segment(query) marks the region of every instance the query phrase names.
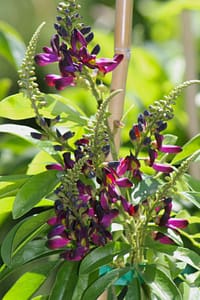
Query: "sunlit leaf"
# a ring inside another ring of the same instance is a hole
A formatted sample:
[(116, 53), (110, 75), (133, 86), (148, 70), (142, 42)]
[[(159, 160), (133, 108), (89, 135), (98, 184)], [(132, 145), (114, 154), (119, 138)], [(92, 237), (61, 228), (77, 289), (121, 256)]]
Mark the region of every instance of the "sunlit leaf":
[(52, 171), (48, 171), (31, 176), (31, 177), (22, 187), (17, 194), (16, 197), (13, 208), (13, 216), (14, 218), (18, 218), (22, 216), (31, 209), (44, 197), (51, 192), (52, 192), (55, 187), (59, 181), (59, 179), (57, 175), (58, 173), (57, 171), (51, 170)]
[(193, 154), (200, 149), (200, 134), (198, 134), (186, 143), (182, 148), (183, 149), (182, 152), (178, 153), (175, 157), (172, 162), (174, 164), (176, 164), (186, 158)]
[(4, 98), (8, 93), (9, 89), (11, 85), (11, 80), (7, 78), (2, 78), (4, 79), (0, 79), (0, 87), (1, 85), (0, 94), (0, 100)]

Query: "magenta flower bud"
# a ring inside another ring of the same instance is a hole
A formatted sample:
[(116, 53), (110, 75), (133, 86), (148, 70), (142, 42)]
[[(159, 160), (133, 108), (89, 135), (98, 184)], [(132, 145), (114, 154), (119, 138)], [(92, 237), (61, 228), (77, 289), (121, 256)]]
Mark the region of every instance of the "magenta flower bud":
[(52, 238), (48, 240), (47, 245), (50, 249), (58, 249), (66, 246), (66, 245), (71, 241), (67, 239), (60, 236), (56, 236), (52, 237)]
[(47, 165), (46, 168), (48, 170), (54, 170), (63, 171), (64, 169), (62, 165), (58, 164), (49, 164), (51, 165)]
[(152, 168), (156, 171), (158, 172), (169, 173), (173, 171), (173, 168), (169, 165), (162, 164), (158, 163), (153, 163)]
[(173, 240), (163, 234), (159, 232), (157, 232), (154, 238), (154, 239), (159, 241), (160, 243), (165, 244), (174, 244)]
[(178, 153), (182, 151), (182, 148), (180, 146), (172, 145), (162, 145), (159, 150), (162, 152), (167, 153)]
[(166, 226), (172, 229), (183, 228), (184, 228), (188, 226), (188, 221), (186, 219), (182, 219), (170, 218), (167, 222)]

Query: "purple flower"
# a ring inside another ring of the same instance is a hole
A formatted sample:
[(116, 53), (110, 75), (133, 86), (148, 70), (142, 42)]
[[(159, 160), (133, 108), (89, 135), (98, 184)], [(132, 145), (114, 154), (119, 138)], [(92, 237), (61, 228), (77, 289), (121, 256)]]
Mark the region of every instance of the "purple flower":
[(65, 260), (72, 261), (79, 261), (87, 254), (88, 250), (88, 249), (89, 248), (80, 246), (78, 247), (77, 248), (65, 251), (62, 255), (61, 253), (61, 257), (65, 259)]
[(54, 236), (48, 240), (47, 245), (50, 249), (57, 249), (65, 247), (70, 241), (69, 239), (68, 241), (68, 239), (61, 236)]
[(77, 72), (82, 73), (84, 66), (90, 69), (98, 69), (101, 73), (105, 74), (114, 70), (119, 64), (123, 58), (123, 54), (116, 54), (113, 59), (105, 58), (101, 58), (97, 59), (96, 56), (100, 49), (99, 45), (95, 46), (90, 53), (87, 48), (88, 44), (93, 37), (93, 33), (91, 33), (85, 37), (83, 33), (75, 28), (71, 34), (71, 45), (70, 43), (69, 48), (65, 41), (60, 46), (59, 41), (59, 37), (57, 34), (52, 37), (51, 42), (51, 47), (43, 47), (44, 53), (36, 54), (35, 59), (36, 63), (41, 66), (45, 66), (51, 63), (58, 62), (60, 73), (60, 75), (50, 74), (46, 75), (46, 81), (48, 85), (54, 87), (59, 90), (61, 90), (68, 86), (73, 86), (76, 84)]
[(167, 227), (175, 230), (178, 228), (183, 229), (181, 228), (186, 228), (188, 225), (188, 221), (185, 219), (181, 219), (172, 218), (168, 219), (168, 220), (166, 224)]
[(59, 36), (56, 34), (55, 36), (54, 34), (51, 40), (51, 48), (49, 47), (45, 47), (43, 48), (44, 52), (36, 55), (35, 58), (36, 63), (40, 66), (45, 66), (51, 63), (57, 62), (59, 61), (61, 57), (60, 58), (59, 40)]
[(153, 162), (152, 167), (155, 171), (165, 173), (169, 173), (173, 171), (173, 168), (169, 165), (158, 163), (154, 163)]
[(173, 240), (163, 234), (164, 233), (156, 232), (158, 233), (154, 234), (154, 239), (159, 241), (160, 243), (165, 244), (174, 244)]
[(162, 145), (159, 150), (162, 152), (167, 153), (178, 153), (182, 151), (182, 148), (180, 146), (174, 145)]

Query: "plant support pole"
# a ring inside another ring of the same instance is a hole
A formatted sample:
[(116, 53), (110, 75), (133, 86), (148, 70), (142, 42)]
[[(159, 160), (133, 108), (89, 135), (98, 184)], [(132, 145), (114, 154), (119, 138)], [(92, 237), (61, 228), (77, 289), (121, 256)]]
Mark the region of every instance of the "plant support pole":
[(116, 152), (118, 152), (120, 145), (120, 122), (122, 118), (123, 114), (124, 103), (126, 87), (126, 83), (128, 71), (128, 67), (130, 58), (131, 50), (132, 22), (133, 8), (133, 4), (134, 0), (116, 0), (115, 25), (115, 54), (123, 54), (124, 58), (117, 68), (113, 71), (111, 87), (111, 91), (121, 89), (122, 91), (113, 98), (110, 103), (109, 107), (109, 111), (111, 115), (109, 119), (109, 124), (110, 128), (113, 133), (114, 137), (114, 141), (116, 149)]
[[(109, 118), (109, 124), (110, 128), (113, 133), (114, 137), (114, 143), (116, 148), (116, 152), (120, 151), (119, 150), (120, 144), (120, 124), (123, 114), (124, 103), (126, 87), (126, 83), (128, 71), (128, 67), (130, 58), (131, 50), (132, 23), (133, 7), (133, 0), (116, 0), (115, 21), (115, 37), (114, 46), (115, 54), (123, 54), (124, 56), (123, 60), (119, 65), (113, 72), (112, 76), (111, 91), (114, 91), (119, 89), (122, 90), (120, 93), (113, 97), (109, 105), (109, 112), (112, 114)], [(97, 300), (107, 300), (108, 295), (106, 290)], [(111, 154), (108, 160), (112, 159)]]

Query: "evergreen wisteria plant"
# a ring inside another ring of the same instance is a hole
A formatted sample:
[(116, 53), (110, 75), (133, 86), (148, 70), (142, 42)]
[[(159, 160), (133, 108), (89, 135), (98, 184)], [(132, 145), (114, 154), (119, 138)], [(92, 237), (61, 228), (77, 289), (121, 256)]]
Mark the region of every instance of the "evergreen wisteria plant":
[[(32, 285), (25, 299), (64, 299), (69, 300), (96, 299), (107, 289), (107, 299), (186, 299), (188, 293), (198, 287), (200, 278), (199, 236), (190, 236), (186, 230), (191, 224), (200, 222), (199, 218), (190, 216), (185, 213), (175, 213), (173, 207), (174, 199), (180, 199), (187, 194), (190, 201), (199, 207), (198, 194), (187, 172), (190, 162), (200, 160), (200, 151), (194, 147), (194, 139), (181, 148), (170, 141), (170, 137), (163, 134), (169, 122), (174, 116), (174, 106), (178, 97), (185, 87), (200, 82), (196, 80), (186, 82), (178, 86), (167, 96), (160, 100), (156, 101), (140, 114), (130, 130), (129, 135), (132, 146), (126, 156), (120, 158), (115, 150), (113, 134), (108, 123), (109, 114), (108, 107), (110, 101), (120, 90), (109, 92), (104, 83), (104, 76), (118, 67), (123, 58), (123, 54), (117, 54), (112, 58), (99, 58), (100, 45), (91, 46), (94, 35), (90, 27), (83, 24), (79, 12), (81, 7), (73, 0), (67, 0), (58, 4), (58, 14), (55, 26), (56, 33), (52, 38), (49, 46), (45, 46), (42, 53), (36, 55), (36, 44), (43, 25), (39, 27), (31, 40), (19, 73), (20, 94), (9, 97), (6, 101), (18, 99), (31, 105), (27, 114), (35, 118), (38, 129), (17, 125), (37, 146), (50, 154), (53, 160), (46, 165), (46, 171), (33, 175), (3, 176), (0, 181), (11, 182), (17, 191), (13, 207), (13, 215), (16, 223), (6, 236), (1, 248), (2, 263), (0, 279), (2, 283), (17, 269), (21, 277), (7, 292), (4, 299), (9, 299), (19, 287), (23, 280), (32, 280)], [(35, 63), (42, 67), (55, 62), (58, 66), (58, 74), (49, 74), (45, 76), (46, 84), (58, 90), (81, 85), (87, 89), (89, 101), (96, 101), (97, 112), (89, 118), (81, 116), (79, 111), (70, 107), (61, 96), (44, 94), (39, 89), (35, 72)], [(35, 293), (49, 276), (54, 282), (53, 286), (46, 284), (40, 292), (38, 297)], [(60, 113), (55, 116), (52, 111), (62, 102)], [(69, 126), (68, 120), (76, 124), (74, 132)], [(3, 125), (6, 131), (13, 130), (13, 126)], [(83, 132), (81, 136), (75, 130), (81, 127)], [(107, 159), (109, 152), (115, 160)]]

